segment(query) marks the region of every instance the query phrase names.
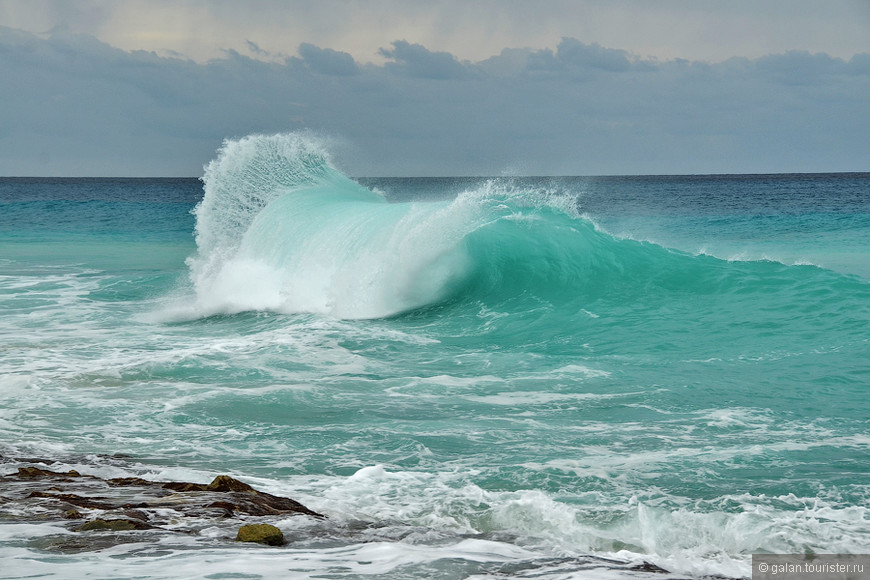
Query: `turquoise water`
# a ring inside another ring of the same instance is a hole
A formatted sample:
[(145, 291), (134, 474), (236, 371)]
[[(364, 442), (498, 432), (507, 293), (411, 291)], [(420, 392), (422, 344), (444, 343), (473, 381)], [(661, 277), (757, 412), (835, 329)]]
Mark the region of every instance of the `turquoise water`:
[[(612, 571), (583, 559), (590, 555), (625, 562), (652, 562), (681, 576), (749, 577), (752, 552), (865, 552), (870, 542), (870, 325), (870, 174), (574, 178), (349, 179), (334, 168), (322, 146), (296, 134), (229, 141), (199, 180), (0, 180), (0, 455), (50, 457), (86, 474), (205, 481), (226, 472), (270, 492), (292, 497), (339, 523), (359, 520), (389, 523), (373, 536), (317, 541), (314, 524), (299, 518), (278, 523), (301, 538), (287, 550), (262, 553), (244, 572), (263, 577), (605, 577)], [(58, 532), (53, 525), (0, 525), (0, 551), (8, 577), (60, 575), (99, 564), (108, 576), (207, 577), (236, 571), (245, 550), (215, 546), (219, 531), (149, 550), (60, 555), (40, 551), (33, 539)]]

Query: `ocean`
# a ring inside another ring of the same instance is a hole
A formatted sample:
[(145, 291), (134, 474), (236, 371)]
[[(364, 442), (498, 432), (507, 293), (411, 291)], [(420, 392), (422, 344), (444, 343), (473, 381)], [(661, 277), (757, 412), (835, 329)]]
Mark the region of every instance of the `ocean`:
[(86, 537), (69, 521), (50, 516), (46, 503), (14, 499), (9, 477), (0, 481), (0, 578), (649, 578), (750, 577), (752, 553), (867, 553), (870, 537), (870, 174), (832, 174), (586, 177), (349, 178), (336, 168), (325, 145), (301, 134), (228, 139), (199, 179), (0, 179), (0, 473), (10, 477), (22, 465), (107, 477), (206, 483), (224, 473), (265, 492), (295, 499), (328, 518), (293, 516), (247, 518), (279, 527), (289, 539), (284, 547), (233, 543), (238, 521), (203, 520), (184, 533), (155, 529), (129, 532), (123, 541), (73, 547), (71, 538)]

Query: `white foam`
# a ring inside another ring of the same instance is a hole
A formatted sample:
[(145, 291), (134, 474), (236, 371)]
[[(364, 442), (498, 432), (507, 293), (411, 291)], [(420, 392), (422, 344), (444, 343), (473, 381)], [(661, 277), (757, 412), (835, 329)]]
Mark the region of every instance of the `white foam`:
[(505, 406), (545, 405), (556, 402), (610, 399), (619, 396), (611, 394), (581, 393), (567, 393), (532, 391), (513, 391), (509, 392), (503, 392), (491, 395), (467, 395), (462, 398), (468, 400), (492, 405)]
[(368, 479), (380, 480), (387, 477), (387, 473), (382, 465), (363, 467), (353, 474), (349, 479), (351, 481), (360, 481)]

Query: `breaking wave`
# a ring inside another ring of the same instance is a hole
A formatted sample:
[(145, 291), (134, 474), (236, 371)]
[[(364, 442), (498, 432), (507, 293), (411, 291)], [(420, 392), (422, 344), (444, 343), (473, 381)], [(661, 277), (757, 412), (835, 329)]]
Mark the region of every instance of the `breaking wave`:
[[(349, 179), (332, 165), (326, 145), (309, 135), (293, 133), (228, 140), (204, 172), (204, 198), (195, 210), (198, 253), (188, 260), (200, 314), (250, 311), (307, 312), (353, 319), (379, 318), (442, 304), (470, 302), (490, 306), (506, 304), (523, 309), (541, 303), (578, 310), (598, 301), (627, 301), (688, 293), (710, 295), (781, 289), (782, 285), (805, 289), (807, 276), (798, 267), (769, 262), (734, 263), (708, 256), (681, 253), (650, 243), (619, 238), (602, 231), (578, 210), (576, 197), (520, 187), (508, 180), (487, 180), (449, 200), (391, 203), (384, 196)], [(819, 275), (835, 275), (807, 265)]]

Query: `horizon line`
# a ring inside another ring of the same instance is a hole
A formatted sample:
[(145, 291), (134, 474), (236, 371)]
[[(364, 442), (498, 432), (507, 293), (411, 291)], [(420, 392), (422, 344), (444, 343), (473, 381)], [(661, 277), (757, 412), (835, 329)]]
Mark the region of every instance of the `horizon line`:
[[(509, 175), (450, 175), (446, 174), (438, 175), (367, 175), (347, 176), (351, 179), (532, 179), (555, 178), (641, 178), (694, 177), (751, 177), (805, 175), (855, 175), (870, 174), (870, 170), (851, 170), (847, 171), (798, 171), (776, 172), (736, 172), (714, 173), (682, 173), (594, 174), (549, 174)], [(159, 179), (165, 180), (180, 179), (192, 179), (201, 180), (203, 176), (143, 176), (103, 175), (70, 176), (11, 175), (0, 176), (0, 180), (109, 180), (115, 179), (126, 180), (136, 180)]]

